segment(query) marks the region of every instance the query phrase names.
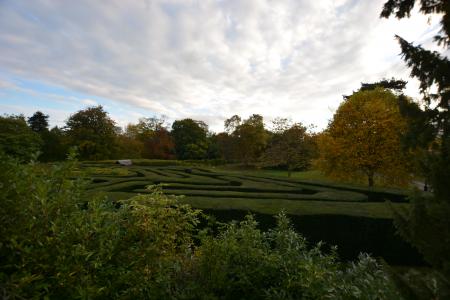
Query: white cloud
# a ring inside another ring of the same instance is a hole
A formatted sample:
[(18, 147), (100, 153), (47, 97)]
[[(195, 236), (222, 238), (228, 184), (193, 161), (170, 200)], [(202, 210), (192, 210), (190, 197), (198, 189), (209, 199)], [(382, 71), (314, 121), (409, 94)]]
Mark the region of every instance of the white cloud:
[(0, 77), (0, 90), (3, 89), (11, 89), (16, 88), (16, 87), (15, 83), (12, 82), (8, 80), (4, 79)]
[[(194, 117), (207, 121), (214, 130), (222, 130), (223, 119), (237, 113), (244, 117), (257, 112), (267, 117), (282, 116), (324, 127), (345, 94), (357, 89), (361, 81), (370, 81), (393, 76), (405, 78), (409, 74), (398, 54), (400, 50), (393, 36), (397, 33), (411, 41), (430, 39), (424, 31), (430, 27), (423, 16), (401, 21), (378, 19), (384, 1), (323, 0), (309, 1), (305, 0), (267, 1), (262, 0), (142, 1), (32, 1), (11, 1), (0, 1), (0, 71), (65, 87), (73, 90), (147, 110), (152, 114), (164, 114), (172, 118)], [(96, 102), (90, 99), (74, 99), (91, 106)], [(127, 123), (123, 115), (119, 123)]]
[(88, 106), (97, 106), (98, 104), (95, 100), (89, 99), (81, 99), (81, 103)]

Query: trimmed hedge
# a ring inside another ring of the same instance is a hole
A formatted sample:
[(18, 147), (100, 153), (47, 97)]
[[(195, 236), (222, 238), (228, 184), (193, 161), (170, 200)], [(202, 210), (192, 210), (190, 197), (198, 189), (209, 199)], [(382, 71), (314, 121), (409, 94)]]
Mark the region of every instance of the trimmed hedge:
[[(295, 229), (307, 238), (309, 242), (313, 244), (321, 241), (326, 243), (327, 246), (336, 245), (339, 256), (345, 260), (352, 260), (358, 257), (360, 252), (365, 252), (370, 254), (375, 257), (382, 257), (390, 264), (394, 265), (425, 266), (426, 264), (418, 251), (400, 238), (396, 233), (392, 220), (383, 218), (371, 218), (343, 215), (306, 215), (302, 216), (294, 215), (288, 215)], [(248, 211), (242, 210), (216, 210), (206, 209), (204, 212), (215, 217), (217, 221), (226, 222), (243, 220)], [(276, 224), (276, 218), (272, 215), (252, 212), (259, 227), (263, 230), (267, 230), (273, 228)]]
[[(92, 183), (90, 187), (92, 191), (103, 191), (107, 193), (147, 193), (146, 186), (162, 183), (164, 194), (185, 195), (188, 202), (203, 208), (224, 208), (245, 209), (276, 214), (282, 208), (289, 209), (292, 214), (298, 215), (311, 214), (334, 214), (391, 218), (390, 208), (383, 203), (386, 199), (396, 202), (404, 202), (405, 193), (354, 187), (291, 179), (273, 178), (266, 176), (245, 175), (236, 173), (210, 170), (204, 167), (195, 167), (182, 163), (170, 161), (153, 161), (144, 160), (145, 166), (134, 165), (126, 168), (130, 174), (137, 175), (124, 177), (98, 176), (94, 174)], [(103, 163), (95, 165), (95, 168), (112, 168), (117, 166)], [(348, 205), (350, 201), (356, 205)], [(337, 204), (330, 207), (332, 202)]]
[[(264, 193), (228, 191), (195, 190), (172, 190), (164, 192), (167, 194), (193, 196), (204, 196), (210, 198), (246, 198), (267, 199), (304, 200), (329, 201), (358, 202), (367, 201), (367, 196), (353, 192), (341, 192), (337, 191), (333, 192), (322, 192), (314, 194), (308, 194), (276, 193), (264, 192)], [(137, 190), (137, 192), (145, 192), (145, 190)]]

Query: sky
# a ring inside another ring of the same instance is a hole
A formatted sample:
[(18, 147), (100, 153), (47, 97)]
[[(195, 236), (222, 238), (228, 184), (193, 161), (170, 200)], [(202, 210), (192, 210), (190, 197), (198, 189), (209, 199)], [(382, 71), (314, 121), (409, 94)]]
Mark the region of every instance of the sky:
[(190, 118), (206, 122), (214, 132), (223, 131), (223, 120), (237, 114), (244, 118), (252, 114), (261, 114), (268, 122), (275, 117), (286, 117), (306, 125), (313, 124), (319, 130), (325, 128), (344, 96), (359, 88), (361, 83), (394, 77), (408, 81), (406, 94), (419, 98), (417, 81), (409, 78), (409, 71), (400, 57), (400, 48), (394, 37), (395, 33), (407, 40), (433, 49), (432, 37), (437, 33), (439, 17), (428, 18), (415, 12), (410, 19), (379, 19), (384, 0), (179, 0), (110, 0), (106, 1), (78, 0), (0, 0), (0, 114), (23, 114), (30, 117), (37, 109), (47, 114), (51, 125), (63, 126), (70, 115), (89, 106), (102, 105), (119, 126), (137, 122), (138, 118), (165, 115), (171, 120)]

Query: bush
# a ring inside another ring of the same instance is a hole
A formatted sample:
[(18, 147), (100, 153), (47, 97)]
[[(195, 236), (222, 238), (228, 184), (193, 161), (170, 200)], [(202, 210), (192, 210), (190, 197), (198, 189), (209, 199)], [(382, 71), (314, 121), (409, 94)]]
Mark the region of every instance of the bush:
[(167, 298), (173, 270), (180, 269), (189, 256), (193, 238), (192, 230), (196, 227), (198, 211), (192, 210), (189, 206), (176, 204), (175, 198), (163, 196), (158, 190), (150, 196), (138, 196), (123, 202), (120, 209), (116, 209), (114, 205), (101, 196), (88, 197), (84, 192), (85, 181), (69, 179), (75, 166), (71, 161), (46, 170), (37, 165), (20, 165), (15, 161), (1, 156), (0, 216), (2, 225), (0, 231), (1, 240), (0, 245), (0, 294), (9, 299), (46, 298), (62, 299), (75, 298)]
[(400, 299), (395, 289), (376, 261), (364, 255), (356, 263), (349, 266), (339, 263), (334, 253), (324, 254), (319, 245), (310, 248), (303, 237), (295, 232), (283, 214), (278, 217), (278, 227), (267, 232), (259, 231), (251, 215), (241, 224), (232, 223), (221, 228), (216, 236), (207, 228), (198, 233), (199, 211), (178, 203), (175, 198), (163, 195), (158, 188), (150, 194), (137, 196), (121, 202), (118, 208), (100, 195), (91, 196), (84, 192), (86, 183), (81, 179), (71, 179), (76, 162), (71, 161), (45, 168), (36, 164), (21, 165), (13, 159), (0, 156), (0, 199), (1, 203), (0, 218), (2, 225), (0, 229), (0, 294), (6, 299), (37, 298), (60, 299), (82, 298), (99, 299), (228, 299), (232, 298), (267, 299), (331, 298), (336, 299)]
[(305, 239), (293, 230), (286, 216), (282, 213), (277, 217), (278, 223), (275, 229), (263, 232), (257, 229), (257, 224), (252, 216), (247, 216), (245, 221), (226, 225), (216, 237), (209, 235), (204, 236), (201, 243), (196, 252), (195, 262), (190, 273), (194, 275), (184, 292), (185, 298), (202, 299), (360, 299), (400, 299), (400, 296), (378, 263), (367, 255), (361, 255), (358, 261), (347, 266), (338, 262), (334, 249), (331, 254), (323, 254), (320, 243), (312, 248), (308, 247)]

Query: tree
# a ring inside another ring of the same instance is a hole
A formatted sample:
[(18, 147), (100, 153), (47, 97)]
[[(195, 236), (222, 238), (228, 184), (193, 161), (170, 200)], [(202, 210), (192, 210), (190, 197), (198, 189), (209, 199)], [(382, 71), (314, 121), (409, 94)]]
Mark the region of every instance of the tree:
[(176, 155), (178, 159), (202, 159), (206, 157), (207, 149), (208, 148), (207, 141), (207, 126), (204, 122), (198, 121), (191, 119), (176, 120), (172, 125), (171, 135), (174, 141)]
[(145, 143), (145, 153), (149, 158), (158, 159), (173, 159), (175, 156), (175, 145), (172, 137), (169, 131), (165, 128), (160, 128), (155, 130), (153, 134)]
[[(406, 87), (407, 82), (403, 80), (400, 80), (393, 78), (389, 79), (383, 79), (377, 82), (371, 83), (361, 83), (361, 88), (357, 91), (362, 91), (373, 90), (377, 88), (383, 88), (391, 91), (395, 93), (396, 94), (401, 94), (402, 92)], [(345, 96), (344, 94), (343, 99), (347, 99), (351, 96)]]
[(281, 123), (280, 119), (276, 119), (276, 128), (282, 128), (284, 130), (275, 132), (269, 145), (263, 156), (262, 161), (264, 166), (281, 166), (286, 168), (288, 172), (288, 177), (290, 177), (293, 170), (299, 169), (303, 170), (309, 168), (314, 152), (314, 143), (312, 137), (307, 133), (307, 128), (300, 123), (295, 124), (290, 126), (290, 128), (284, 129), (286, 126)]
[(227, 118), (224, 122), (225, 132), (229, 134), (231, 134), (242, 122), (242, 121), (241, 117), (237, 115), (234, 115), (228, 119)]
[(42, 144), (42, 140), (39, 135), (28, 127), (24, 117), (22, 115), (18, 116), (12, 115), (10, 116), (0, 116), (0, 152), (3, 152), (8, 155), (27, 161), (34, 157), (40, 150)]
[(233, 160), (235, 156), (235, 152), (234, 141), (233, 137), (229, 134), (225, 132), (221, 132), (219, 133), (213, 137), (213, 142), (215, 145), (217, 149), (217, 155), (219, 158), (229, 162)]
[(29, 126), (34, 132), (38, 133), (42, 141), (41, 154), (39, 157), (39, 161), (60, 161), (65, 159), (68, 153), (68, 146), (66, 137), (64, 131), (57, 127), (56, 126), (50, 130), (48, 128), (48, 120), (49, 116), (44, 114), (40, 111), (36, 111), (32, 116), (28, 118), (27, 122)]
[(39, 133), (43, 141), (42, 149), (42, 153), (39, 157), (39, 160), (44, 161), (60, 161), (65, 160), (67, 156), (69, 151), (69, 147), (66, 133), (62, 130), (56, 126), (50, 130), (46, 130)]
[(66, 123), (66, 128), (68, 137), (72, 146), (77, 146), (79, 153), (81, 159), (95, 160), (113, 158), (116, 150), (116, 141), (115, 122), (109, 117), (107, 112), (104, 111), (102, 106), (98, 106), (96, 107), (89, 107), (70, 116)]
[[(418, 248), (428, 262), (441, 271), (450, 276), (450, 241), (449, 237), (450, 227), (450, 112), (450, 60), (436, 51), (425, 50), (420, 44), (416, 46), (400, 37), (396, 36), (401, 48), (403, 59), (411, 70), (411, 77), (417, 78), (420, 82), (420, 89), (425, 105), (423, 110), (406, 105), (402, 107), (402, 112), (414, 121), (410, 127), (407, 141), (410, 148), (422, 150), (423, 175), (433, 188), (433, 197), (425, 198), (419, 195), (412, 197), (412, 207), (409, 211), (402, 213), (396, 212), (396, 225), (402, 236)], [(426, 15), (437, 14), (442, 17), (440, 33), (435, 36), (434, 41), (448, 50), (450, 43), (450, 3), (446, 0), (421, 0), (420, 5), (420, 12)], [(413, 0), (390, 0), (385, 3), (380, 17), (388, 18), (392, 15), (400, 19), (409, 16), (417, 1)], [(419, 133), (416, 139), (414, 133)]]
[(29, 119), (28, 117), (28, 124), (32, 130), (39, 133), (41, 132), (48, 131), (48, 125), (49, 127), (48, 120), (49, 116), (44, 114), (40, 111), (36, 111)]
[(256, 161), (264, 151), (267, 144), (268, 139), (268, 135), (264, 127), (263, 116), (256, 114), (254, 114), (242, 122), (241, 124), (237, 125), (232, 133), (232, 136), (235, 141), (236, 152), (235, 150), (237, 159), (241, 161), (246, 165)]
[(376, 176), (386, 179), (390, 182), (399, 184), (407, 182), (409, 178), (409, 172), (405, 155), (401, 147), (400, 134), (405, 130), (406, 122), (400, 114), (397, 102), (398, 97), (389, 91), (381, 88), (373, 90), (356, 92), (340, 105), (328, 127), (319, 139), (320, 158), (317, 166), (327, 174), (336, 177), (358, 179), (362, 175), (366, 176), (369, 186), (374, 186)]
[(164, 116), (159, 117), (141, 118), (137, 124), (129, 124), (126, 129), (126, 134), (127, 138), (133, 139), (138, 142), (138, 143), (134, 143), (137, 147), (140, 142), (141, 144), (141, 150), (140, 150), (142, 157), (152, 159), (170, 159), (174, 157), (174, 144), (169, 132), (167, 129), (166, 120)]

